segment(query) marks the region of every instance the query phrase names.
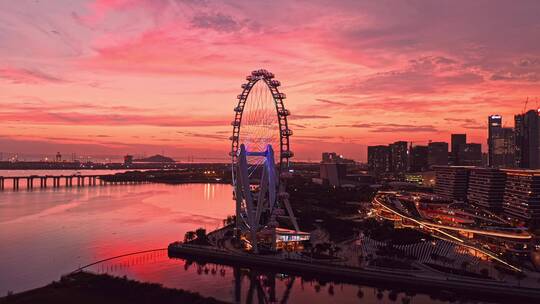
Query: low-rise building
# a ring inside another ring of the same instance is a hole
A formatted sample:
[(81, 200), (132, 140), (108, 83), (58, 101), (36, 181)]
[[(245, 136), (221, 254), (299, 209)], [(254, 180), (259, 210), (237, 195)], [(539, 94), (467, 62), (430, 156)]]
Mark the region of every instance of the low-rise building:
[(504, 212), (508, 217), (529, 223), (533, 222), (537, 223), (540, 222), (540, 170), (503, 170), (506, 174), (506, 185), (503, 200), (503, 208)]
[(460, 166), (434, 166), (436, 183), (434, 190), (435, 194), (443, 198), (459, 201), (465, 201), (467, 198), (467, 194), (469, 178), (469, 172), (472, 167)]
[(469, 173), (467, 198), (469, 202), (478, 206), (489, 209), (493, 211), (501, 211), (502, 209), (504, 190), (505, 192), (506, 173), (500, 170), (489, 168), (472, 168)]

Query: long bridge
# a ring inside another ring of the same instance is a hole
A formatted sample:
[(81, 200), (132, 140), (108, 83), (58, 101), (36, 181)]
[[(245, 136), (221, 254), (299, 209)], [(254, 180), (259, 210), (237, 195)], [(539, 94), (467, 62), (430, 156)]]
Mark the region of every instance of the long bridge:
[(42, 175), (20, 176), (0, 176), (0, 191), (1, 191), (6, 189), (6, 184), (11, 186), (14, 190), (18, 190), (22, 183), (22, 187), (26, 186), (26, 189), (33, 189), (35, 186), (41, 188), (46, 188), (50, 186), (54, 188), (58, 188), (62, 186), (67, 187), (72, 187), (74, 186), (79, 187), (112, 184), (133, 184), (147, 182), (140, 180), (123, 180), (115, 179), (113, 174), (107, 175), (86, 175), (75, 174), (71, 175)]

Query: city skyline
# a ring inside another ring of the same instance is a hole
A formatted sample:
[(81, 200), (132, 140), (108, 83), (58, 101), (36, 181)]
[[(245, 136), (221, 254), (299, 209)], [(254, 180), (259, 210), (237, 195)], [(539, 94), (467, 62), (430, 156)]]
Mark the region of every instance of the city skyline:
[(341, 1), (330, 7), (319, 1), (294, 3), (278, 2), (271, 5), (255, 1), (232, 5), (225, 2), (187, 1), (100, 0), (96, 1), (60, 1), (53, 3), (20, 0), (17, 4), (0, 3), (0, 19), (7, 21), (0, 28), (2, 63), (0, 67), (0, 150), (7, 152), (34, 153), (38, 150), (49, 153), (109, 155), (166, 153), (173, 156), (200, 154), (210, 157), (222, 157), (229, 148), (231, 105), (240, 90), (240, 80), (248, 69), (267, 68), (280, 76), (291, 113), (290, 126), (294, 131), (294, 151), (298, 159), (319, 159), (321, 152), (334, 150), (356, 160), (366, 161), (366, 147), (398, 141), (449, 141), (451, 133), (466, 133), (470, 142), (480, 143), (486, 152), (487, 115), (500, 114), (506, 127), (513, 127), (513, 115), (521, 112), (528, 96), (528, 108), (538, 108), (540, 61), (540, 46), (536, 12), (540, 3), (523, 1), (520, 6), (500, 1), (467, 3), (419, 1), (393, 4), (352, 1)]

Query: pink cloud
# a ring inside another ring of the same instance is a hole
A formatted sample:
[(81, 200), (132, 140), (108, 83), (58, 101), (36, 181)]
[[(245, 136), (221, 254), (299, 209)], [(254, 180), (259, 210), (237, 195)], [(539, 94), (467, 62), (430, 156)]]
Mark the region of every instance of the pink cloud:
[[(306, 2), (283, 1), (107, 0), (96, 0), (88, 3), (72, 2), (68, 5), (35, 3), (0, 4), (0, 21), (11, 26), (0, 28), (0, 35), (9, 47), (0, 50), (7, 67), (0, 68), (0, 101), (19, 104), (0, 112), (0, 130), (12, 133), (12, 123), (20, 127), (37, 124), (52, 128), (80, 124), (100, 135), (99, 125), (108, 126), (112, 132), (121, 130), (126, 137), (136, 136), (147, 127), (174, 128), (196, 126), (201, 130), (176, 135), (195, 138), (191, 145), (228, 145), (227, 134), (217, 134), (213, 128), (228, 128), (239, 86), (251, 69), (263, 67), (273, 71), (282, 82), (288, 97), (286, 104), (293, 114), (290, 119), (295, 132), (292, 143), (298, 155), (319, 155), (308, 150), (319, 137), (328, 139), (326, 145), (317, 145), (318, 149), (332, 149), (334, 141), (342, 143), (338, 148), (363, 155), (363, 144), (401, 139), (425, 139), (446, 140), (451, 131), (465, 131), (475, 138), (485, 138), (484, 120), (492, 112), (502, 113), (509, 125), (514, 113), (521, 111), (523, 99), (540, 95), (540, 46), (538, 20), (539, 2), (523, 0), (519, 4), (500, 1), (424, 1), (402, 2), (342, 0), (331, 3), (318, 0)], [(39, 131), (24, 129), (28, 138)], [(159, 137), (164, 145), (175, 138)], [(97, 100), (107, 106), (96, 106), (91, 100)], [(51, 134), (56, 140), (64, 136)]]
[(172, 127), (187, 127), (226, 126), (230, 124), (230, 119), (223, 117), (198, 117), (194, 118), (189, 116), (155, 115), (116, 114), (95, 114), (76, 112), (44, 112), (38, 111), (22, 112), (0, 111), (0, 119), (6, 122), (13, 122), (33, 124), (58, 125), (76, 125), (99, 126), (149, 126)]
[(11, 67), (0, 67), (0, 79), (3, 79), (9, 81), (14, 84), (50, 84), (65, 83), (66, 81), (60, 78), (41, 71), (36, 69), (15, 68)]

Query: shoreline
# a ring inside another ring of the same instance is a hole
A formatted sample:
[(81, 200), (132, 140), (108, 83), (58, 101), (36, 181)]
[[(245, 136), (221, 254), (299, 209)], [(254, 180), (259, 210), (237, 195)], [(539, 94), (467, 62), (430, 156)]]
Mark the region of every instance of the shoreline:
[(131, 280), (124, 277), (117, 277), (106, 274), (97, 274), (82, 271), (63, 276), (59, 281), (55, 281), (45, 286), (14, 294), (9, 294), (4, 297), (0, 297), (0, 304), (56, 303), (65, 304), (77, 303), (82, 304), (98, 303), (107, 304), (119, 303), (140, 304), (152, 302), (159, 303), (186, 303), (217, 304), (228, 303), (211, 297), (207, 297), (203, 296), (198, 293), (180, 289), (168, 288), (156, 283), (148, 283)]

